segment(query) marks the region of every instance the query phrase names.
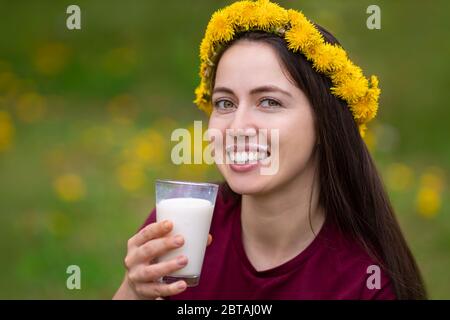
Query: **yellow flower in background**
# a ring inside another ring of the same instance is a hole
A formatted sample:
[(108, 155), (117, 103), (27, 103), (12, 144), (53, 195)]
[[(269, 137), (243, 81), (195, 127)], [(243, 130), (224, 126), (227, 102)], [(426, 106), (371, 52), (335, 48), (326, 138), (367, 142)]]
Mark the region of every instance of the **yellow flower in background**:
[(86, 188), (84, 183), (82, 179), (79, 175), (75, 174), (65, 174), (58, 177), (54, 180), (53, 184), (55, 191), (61, 200), (69, 202), (75, 202), (80, 200), (84, 198), (86, 193)]
[(419, 190), (417, 194), (416, 201), (417, 210), (420, 215), (426, 218), (432, 218), (438, 214), (442, 206), (442, 194), (444, 190), (445, 184), (445, 175), (442, 169), (435, 167), (428, 167), (420, 177), (420, 186)]
[(46, 112), (46, 99), (42, 96), (37, 93), (33, 92), (29, 92), (21, 95), (18, 99), (16, 105), (16, 113), (18, 118), (22, 121), (27, 123), (31, 123), (36, 122), (42, 119)]
[(377, 137), (374, 131), (372, 130), (367, 129), (367, 126), (364, 124), (360, 126), (360, 131), (363, 130), (364, 130), (364, 132), (360, 132), (361, 136), (362, 136), (365, 143), (370, 152), (374, 152), (376, 148), (377, 144)]
[(33, 63), (36, 70), (40, 73), (44, 75), (55, 75), (61, 72), (67, 64), (70, 56), (70, 50), (64, 43), (56, 42), (46, 43), (39, 47), (36, 51), (33, 57)]
[(142, 187), (146, 182), (146, 177), (142, 165), (134, 162), (126, 163), (119, 166), (116, 171), (116, 176), (119, 183), (122, 188), (126, 190), (131, 192), (136, 191)]
[(122, 94), (111, 99), (107, 105), (107, 110), (109, 113), (113, 122), (124, 125), (128, 125), (132, 123), (135, 119), (138, 113), (138, 106), (136, 101), (134, 97), (128, 94)]
[(388, 166), (386, 173), (386, 181), (388, 186), (393, 190), (402, 192), (407, 190), (411, 188), (414, 182), (414, 173), (413, 169), (409, 166), (403, 163), (393, 163)]
[[(116, 168), (116, 176), (120, 186), (124, 189), (131, 192), (137, 191), (143, 187), (147, 181), (145, 169), (161, 165), (165, 162), (167, 145), (165, 139), (161, 133), (154, 129), (150, 128), (142, 131), (132, 137), (130, 141), (122, 151), (122, 163)], [(174, 125), (174, 123), (167, 120), (166, 123)]]
[(130, 162), (134, 162), (139, 163), (143, 165), (158, 165), (163, 163), (165, 158), (166, 148), (166, 143), (164, 137), (156, 130), (152, 129), (148, 129), (139, 133), (132, 138), (128, 146), (123, 150), (122, 154), (125, 161)]
[(367, 129), (367, 125), (363, 123), (363, 124), (358, 125), (358, 129), (360, 134), (363, 139), (365, 138), (366, 133)]
[(15, 130), (13, 123), (10, 116), (8, 112), (0, 110), (0, 152), (3, 152), (7, 150), (11, 147)]
[(441, 202), (442, 202), (440, 193), (435, 190), (435, 189), (427, 187), (421, 187), (417, 195), (416, 202), (418, 213), (422, 216), (426, 218), (431, 218), (436, 216), (441, 207)]
[(426, 187), (431, 188), (439, 192), (442, 192), (444, 188), (445, 184), (445, 180), (444, 179), (445, 175), (444, 171), (440, 168), (436, 167), (428, 167), (422, 175), (420, 179), (420, 182), (422, 186)]

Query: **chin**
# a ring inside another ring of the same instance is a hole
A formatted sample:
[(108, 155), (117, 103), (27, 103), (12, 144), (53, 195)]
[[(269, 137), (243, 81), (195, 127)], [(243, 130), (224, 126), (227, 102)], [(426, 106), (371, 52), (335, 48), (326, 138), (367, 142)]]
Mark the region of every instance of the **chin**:
[(243, 195), (254, 195), (266, 193), (270, 190), (271, 181), (275, 176), (265, 176), (258, 173), (260, 172), (249, 172), (243, 173), (233, 172), (229, 167), (227, 168), (222, 167), (220, 171), (221, 171), (226, 181), (232, 190), (237, 193)]

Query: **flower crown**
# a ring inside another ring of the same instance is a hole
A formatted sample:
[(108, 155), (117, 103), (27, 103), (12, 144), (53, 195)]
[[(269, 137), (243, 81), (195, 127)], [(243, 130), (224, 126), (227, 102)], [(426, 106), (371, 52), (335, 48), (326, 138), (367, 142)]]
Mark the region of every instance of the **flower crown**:
[(195, 92), (196, 98), (193, 102), (210, 116), (212, 111), (210, 85), (211, 85), (212, 69), (215, 65), (222, 48), (240, 32), (261, 30), (284, 37), (290, 50), (294, 52), (300, 52), (311, 62), (314, 69), (330, 78), (332, 83), (331, 93), (347, 103), (359, 128), (362, 137), (366, 129), (366, 123), (375, 117), (378, 107), (378, 101), (380, 93), (377, 77), (373, 75), (368, 79), (364, 77), (361, 69), (350, 61), (345, 51), (341, 46), (327, 43), (320, 32), (301, 12), (291, 9), (287, 10), (268, 0), (258, 0), (256, 1), (239, 1), (215, 12), (211, 18), (200, 46), (200, 57), (201, 61), (200, 72), (201, 81)]

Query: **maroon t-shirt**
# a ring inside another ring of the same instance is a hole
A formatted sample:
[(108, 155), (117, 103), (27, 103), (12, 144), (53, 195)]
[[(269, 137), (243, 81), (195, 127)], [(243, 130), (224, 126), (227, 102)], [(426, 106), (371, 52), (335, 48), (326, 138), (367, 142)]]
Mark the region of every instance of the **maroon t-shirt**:
[[(250, 262), (243, 247), (241, 221), (241, 197), (231, 197), (224, 193), (222, 184), (217, 197), (210, 230), (214, 241), (206, 249), (200, 280), (198, 285), (194, 287), (188, 287), (183, 293), (165, 298), (170, 300), (187, 299), (201, 299), (205, 300), (214, 299), (222, 300), (233, 299), (339, 299), (395, 299), (390, 280), (381, 269), (381, 288), (368, 289), (367, 279), (375, 273), (367, 267), (376, 264), (362, 248), (355, 243), (349, 241), (341, 235), (328, 218), (316, 237), (309, 246), (292, 259), (276, 267), (267, 270), (257, 271)], [(145, 222), (144, 226), (157, 220), (155, 208)]]

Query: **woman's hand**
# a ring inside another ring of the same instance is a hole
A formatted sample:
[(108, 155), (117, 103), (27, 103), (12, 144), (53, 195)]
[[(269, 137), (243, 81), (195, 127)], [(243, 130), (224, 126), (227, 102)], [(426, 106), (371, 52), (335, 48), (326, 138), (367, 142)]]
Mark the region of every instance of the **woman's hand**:
[[(170, 284), (166, 284), (158, 281), (160, 278), (186, 266), (187, 262), (187, 256), (179, 256), (171, 260), (157, 263), (155, 260), (169, 251), (181, 247), (184, 243), (184, 238), (180, 235), (168, 236), (173, 227), (172, 221), (166, 220), (164, 221), (152, 223), (148, 225), (135, 235), (129, 239), (128, 244), (127, 254), (124, 261), (127, 270), (124, 281), (119, 289), (115, 294), (114, 299), (156, 299), (162, 297), (178, 294), (185, 290), (187, 286), (186, 282), (182, 280)], [(209, 233), (207, 245), (212, 242), (212, 237)]]

